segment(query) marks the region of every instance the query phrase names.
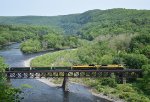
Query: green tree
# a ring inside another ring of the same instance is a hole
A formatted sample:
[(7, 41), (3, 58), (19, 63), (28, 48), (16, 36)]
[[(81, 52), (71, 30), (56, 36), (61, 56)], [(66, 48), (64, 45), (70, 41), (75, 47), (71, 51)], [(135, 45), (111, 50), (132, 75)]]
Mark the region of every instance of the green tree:
[(142, 68), (143, 65), (148, 64), (148, 58), (142, 54), (126, 54), (122, 57), (124, 58), (124, 62), (128, 68), (131, 68), (138, 69)]
[(145, 46), (143, 49), (140, 49), (140, 53), (145, 55), (146, 57), (150, 59), (150, 45)]
[(132, 52), (134, 52), (139, 51), (145, 47), (145, 46), (150, 44), (150, 40), (148, 39), (150, 39), (150, 35), (148, 34), (141, 34), (137, 36), (136, 36), (133, 38), (132, 39), (130, 44), (130, 48)]
[(12, 86), (9, 86), (11, 85), (7, 83), (4, 73), (5, 73), (5, 70), (7, 67), (6, 63), (5, 65), (4, 62), (3, 58), (0, 57), (0, 102), (16, 102), (17, 101), (18, 102), (20, 100), (20, 96), (19, 98), (18, 93), (22, 92), (18, 89), (14, 88), (12, 88)]
[(143, 72), (143, 79), (141, 83), (140, 82), (141, 85), (142, 90), (143, 89), (146, 94), (150, 95), (150, 64), (146, 64), (148, 65), (144, 65), (142, 66)]
[(101, 84), (102, 85), (112, 87), (116, 87), (117, 85), (116, 79), (114, 73), (113, 75), (112, 73), (110, 78), (106, 78), (102, 79)]
[(41, 51), (42, 49), (41, 43), (37, 40), (34, 40), (30, 39), (21, 44), (21, 51), (23, 51), (25, 53), (32, 53)]

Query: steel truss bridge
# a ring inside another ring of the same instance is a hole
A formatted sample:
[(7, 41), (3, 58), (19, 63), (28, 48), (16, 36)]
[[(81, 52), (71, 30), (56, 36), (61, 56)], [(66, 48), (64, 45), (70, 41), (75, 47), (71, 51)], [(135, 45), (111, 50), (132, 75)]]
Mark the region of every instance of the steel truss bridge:
[(142, 77), (142, 70), (140, 69), (125, 69), (119, 70), (121, 69), (117, 69), (113, 70), (115, 69), (107, 70), (109, 69), (97, 70), (67, 70), (63, 69), (66, 67), (62, 67), (62, 70), (58, 69), (60, 70), (56, 70), (50, 69), (52, 70), (46, 70), (41, 68), (40, 70), (35, 68), (34, 69), (33, 71), (30, 67), (23, 67), (23, 69), (31, 69), (29, 70), (12, 70), (14, 69), (18, 69), (12, 67), (11, 70), (9, 70), (5, 71), (5, 75), (6, 75), (8, 80), (13, 79), (24, 79), (41, 78), (47, 78), (52, 77), (50, 78), (58, 77), (56, 78), (63, 77), (64, 79), (63, 84), (62, 86), (65, 91), (67, 88), (67, 81), (69, 77), (72, 78), (105, 78), (112, 77), (112, 73), (116, 78), (116, 79), (120, 81), (122, 83), (126, 83), (126, 79), (130, 79)]

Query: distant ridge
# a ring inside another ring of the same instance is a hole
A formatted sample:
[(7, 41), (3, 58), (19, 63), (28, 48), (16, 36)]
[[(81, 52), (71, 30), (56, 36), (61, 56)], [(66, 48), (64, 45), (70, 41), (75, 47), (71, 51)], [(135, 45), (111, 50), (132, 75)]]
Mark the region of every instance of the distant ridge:
[(78, 31), (82, 29), (80, 28), (84, 28), (90, 25), (96, 26), (103, 23), (104, 24), (106, 24), (112, 22), (116, 23), (115, 22), (120, 20), (121, 22), (124, 21), (131, 21), (131, 19), (136, 19), (134, 18), (141, 19), (147, 19), (149, 22), (150, 16), (150, 10), (139, 10), (131, 9), (115, 8), (117, 9), (99, 10), (100, 9), (90, 10), (83, 13), (66, 15), (54, 16), (37, 16), (33, 15), (23, 16), (0, 16), (0, 24), (4, 24), (11, 25), (11, 24), (16, 25), (24, 24), (29, 25), (34, 25), (51, 26), (56, 26), (61, 28), (64, 29), (65, 33), (68, 34), (73, 34), (82, 33)]

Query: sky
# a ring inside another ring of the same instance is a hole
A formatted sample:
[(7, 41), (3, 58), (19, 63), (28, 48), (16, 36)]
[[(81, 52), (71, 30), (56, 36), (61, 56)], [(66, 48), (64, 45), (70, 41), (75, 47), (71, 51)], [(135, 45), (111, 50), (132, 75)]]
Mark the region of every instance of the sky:
[(0, 0), (0, 16), (26, 16), (30, 15), (41, 16), (49, 16), (64, 15), (77, 13), (81, 13), (89, 10), (98, 9), (104, 10), (108, 9), (117, 8), (136, 9), (145, 9), (150, 10), (150, 0)]

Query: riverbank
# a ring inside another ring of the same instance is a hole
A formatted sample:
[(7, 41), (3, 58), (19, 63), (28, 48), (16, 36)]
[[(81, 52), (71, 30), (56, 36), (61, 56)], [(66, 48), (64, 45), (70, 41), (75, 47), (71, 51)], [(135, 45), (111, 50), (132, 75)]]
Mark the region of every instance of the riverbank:
[[(103, 79), (104, 78), (94, 79), (84, 80), (84, 79), (80, 82), (76, 81), (77, 83), (81, 83), (84, 82), (84, 84), (88, 86), (97, 91), (97, 93), (101, 93), (105, 96), (108, 96), (108, 100), (111, 96), (111, 98), (117, 99), (121, 100), (120, 99), (127, 101), (128, 102), (134, 101), (132, 102), (138, 102), (136, 101), (143, 102), (149, 102), (150, 100), (148, 96), (144, 93), (143, 92), (139, 87), (137, 82), (132, 82), (124, 84), (118, 84), (114, 77), (113, 78), (109, 78)], [(71, 66), (75, 64), (79, 64), (78, 65), (82, 64), (79, 58), (84, 55), (83, 59), (84, 58), (87, 56), (83, 54), (84, 53), (80, 54), (80, 50), (70, 50), (66, 51), (61, 51), (53, 53), (48, 53), (42, 56), (36, 58), (32, 60), (32, 66), (42, 66), (40, 67), (48, 66), (52, 66), (50, 65), (57, 66)]]
[[(89, 90), (90, 93), (95, 96), (109, 101), (112, 102), (125, 102), (123, 100), (117, 99), (117, 100), (109, 96), (103, 95), (105, 94), (99, 93), (98, 92), (96, 93), (93, 88), (92, 90), (92, 87), (89, 87), (88, 85), (81, 83), (83, 84), (79, 83), (77, 82), (79, 81), (75, 82), (70, 80), (71, 85), (72, 84), (76, 84), (81, 85)], [(51, 79), (51, 78), (47, 80), (40, 79), (36, 79), (50, 86), (55, 87), (61, 87), (61, 85), (63, 78), (62, 80), (60, 79), (61, 80), (57, 79)], [(38, 55), (37, 57), (31, 58), (26, 61), (25, 62), (25, 66), (29, 67), (32, 60), (33, 60), (38, 57), (39, 57)], [(75, 51), (74, 48), (73, 50)], [(58, 52), (53, 52), (56, 53)], [(43, 56), (42, 54), (41, 57)]]
[[(93, 80), (92, 79), (86, 78), (82, 79), (84, 78), (81, 79), (77, 78), (69, 78), (69, 81), (70, 85), (73, 84), (81, 85), (87, 89), (88, 89), (89, 92), (94, 96), (107, 100), (111, 102), (125, 102), (125, 100), (123, 100), (111, 95), (107, 95), (103, 93), (99, 93), (96, 89), (87, 84), (89, 82), (85, 79)], [(56, 87), (61, 86), (62, 81), (63, 83), (63, 78), (57, 78), (55, 79), (51, 79), (50, 81), (56, 85), (58, 86)]]

